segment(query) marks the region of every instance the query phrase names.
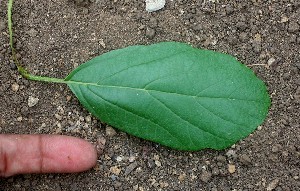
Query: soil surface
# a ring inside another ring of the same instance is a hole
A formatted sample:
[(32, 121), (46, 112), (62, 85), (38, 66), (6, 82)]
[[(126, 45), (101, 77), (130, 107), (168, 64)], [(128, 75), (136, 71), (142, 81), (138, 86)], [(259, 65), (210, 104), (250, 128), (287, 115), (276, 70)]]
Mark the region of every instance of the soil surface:
[(273, 1), (254, 0), (250, 1), (192, 0), (167, 0), (165, 8), (159, 11), (150, 13), (146, 12), (144, 1), (138, 0), (119, 0), (73, 1), (69, 0), (41, 1), (18, 0), (14, 2), (13, 16), (15, 37), (15, 43), (21, 63), (33, 74), (64, 78), (72, 69), (97, 55), (116, 49), (137, 44), (149, 44), (162, 41), (177, 41), (189, 43), (195, 47), (215, 50), (233, 55), (250, 68), (266, 83), (272, 99), (272, 104), (267, 119), (255, 132), (230, 148), (222, 151), (204, 150), (197, 152), (179, 152), (120, 132), (102, 123), (89, 114), (79, 103), (66, 85), (41, 83), (26, 80), (19, 75), (11, 58), (6, 17), (6, 1), (1, 1), (0, 12), (0, 133), (60, 134), (70, 135), (86, 139), (98, 146), (100, 156), (96, 167), (84, 173), (69, 174), (20, 175), (0, 180), (0, 190), (109, 190), (131, 190), (135, 191), (152, 190), (250, 190), (262, 190), (291, 191), (300, 190), (300, 28), (300, 1), (293, 0)]

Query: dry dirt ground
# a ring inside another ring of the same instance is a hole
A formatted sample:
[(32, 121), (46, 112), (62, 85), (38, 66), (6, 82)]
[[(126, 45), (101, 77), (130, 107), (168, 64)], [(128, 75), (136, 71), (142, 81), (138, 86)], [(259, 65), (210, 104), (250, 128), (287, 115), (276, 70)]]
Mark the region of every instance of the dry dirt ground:
[[(300, 1), (296, 0), (273, 1), (269, 0), (234, 1), (210, 0), (168, 0), (165, 8), (157, 12), (149, 13), (145, 11), (144, 0), (118, 0), (74, 1), (68, 0), (45, 1), (17, 0), (13, 12), (15, 40), (19, 58), (29, 71), (35, 74), (62, 78), (78, 65), (99, 54), (130, 45), (147, 44), (163, 41), (179, 41), (189, 43), (196, 47), (216, 50), (234, 55), (242, 62), (247, 65), (266, 83), (272, 99), (272, 105), (265, 123), (251, 135), (230, 148), (222, 151), (204, 150), (197, 152), (181, 152), (169, 149), (153, 143), (136, 138), (115, 130), (92, 117), (79, 103), (65, 85), (27, 81), (20, 76), (10, 58), (9, 41), (6, 23), (6, 1), (1, 1), (0, 14), (0, 133), (60, 134), (76, 136), (90, 141), (99, 147), (104, 144), (103, 154), (99, 156), (97, 166), (89, 171), (77, 174), (21, 175), (0, 180), (0, 190), (124, 190), (242, 190), (262, 190), (291, 191), (300, 190), (300, 35)], [(27, 103), (33, 98), (38, 98), (37, 102)]]

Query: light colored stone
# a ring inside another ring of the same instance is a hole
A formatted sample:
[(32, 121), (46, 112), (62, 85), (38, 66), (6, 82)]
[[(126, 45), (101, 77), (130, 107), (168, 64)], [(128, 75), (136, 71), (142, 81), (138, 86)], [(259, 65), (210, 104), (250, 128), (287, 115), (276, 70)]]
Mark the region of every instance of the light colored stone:
[(20, 117), (17, 117), (17, 121), (20, 122), (23, 120), (22, 116), (18, 116)]
[(258, 126), (257, 129), (258, 131), (262, 130), (262, 126)]
[(155, 160), (155, 164), (157, 167), (161, 167), (161, 162), (157, 160)]
[(89, 115), (85, 117), (85, 121), (88, 123), (90, 123), (92, 119), (90, 115)]
[(121, 170), (118, 166), (114, 166), (110, 168), (110, 172), (111, 172), (116, 175), (119, 175), (121, 171)]
[(55, 114), (55, 118), (59, 120), (62, 120), (62, 116), (58, 114)]
[(167, 188), (169, 185), (167, 182), (159, 182), (160, 188)]
[(268, 184), (267, 189), (267, 191), (271, 191), (275, 189), (278, 185), (279, 181), (279, 179), (276, 179), (272, 181)]
[(181, 182), (185, 180), (186, 176), (186, 174), (182, 173), (184, 174), (180, 174), (178, 178), (179, 181)]
[(231, 164), (228, 164), (228, 169), (229, 173), (233, 174), (236, 170), (236, 169), (235, 165)]
[(117, 162), (121, 162), (123, 160), (123, 156), (117, 156), (116, 159)]
[(18, 91), (20, 86), (16, 83), (13, 83), (11, 87), (12, 89), (12, 91), (17, 92)]
[(38, 103), (39, 99), (32, 96), (29, 96), (28, 101), (28, 105), (29, 107), (33, 107), (34, 106)]
[(138, 184), (134, 186), (133, 187), (133, 191), (137, 191), (139, 187)]
[(151, 12), (156, 11), (162, 9), (165, 5), (165, 0), (145, 0), (146, 4), (146, 11)]
[(267, 62), (268, 66), (274, 65), (273, 64), (275, 63), (276, 59), (272, 57), (268, 60), (268, 64)]
[(106, 46), (106, 45), (103, 39), (101, 39), (100, 38), (99, 43), (105, 50)]
[(110, 126), (107, 126), (106, 129), (106, 135), (110, 137), (112, 137), (116, 135), (116, 131)]
[(226, 156), (230, 158), (236, 158), (236, 152), (233, 150), (231, 149), (227, 151)]
[(128, 160), (130, 163), (134, 162), (136, 159), (136, 157), (134, 156), (130, 156)]
[(262, 38), (260, 34), (258, 32), (256, 35), (255, 33), (254, 40), (254, 41), (259, 42), (263, 41), (262, 40)]
[(281, 17), (281, 23), (285, 23), (289, 21), (289, 18), (287, 16), (283, 15)]

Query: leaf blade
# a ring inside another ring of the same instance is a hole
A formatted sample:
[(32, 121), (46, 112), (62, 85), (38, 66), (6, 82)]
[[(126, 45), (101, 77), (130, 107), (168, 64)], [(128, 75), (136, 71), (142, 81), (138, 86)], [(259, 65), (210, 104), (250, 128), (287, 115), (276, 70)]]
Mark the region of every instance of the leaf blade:
[(256, 127), (262, 123), (267, 114), (270, 100), (263, 82), (256, 77), (254, 73), (231, 56), (211, 51), (195, 49), (186, 44), (173, 42), (165, 42), (147, 46), (134, 46), (109, 52), (93, 59), (80, 66), (68, 75), (65, 80), (73, 92), (84, 106), (94, 115), (103, 121), (122, 130), (141, 138), (157, 142), (176, 149), (185, 150), (197, 150), (205, 148), (222, 149), (227, 147), (254, 131)]

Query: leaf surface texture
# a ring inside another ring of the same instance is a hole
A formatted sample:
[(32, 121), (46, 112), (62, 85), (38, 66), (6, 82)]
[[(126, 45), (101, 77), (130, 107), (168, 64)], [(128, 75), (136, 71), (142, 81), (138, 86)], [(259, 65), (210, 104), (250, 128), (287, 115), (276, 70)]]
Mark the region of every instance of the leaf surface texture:
[(144, 139), (153, 141), (169, 147), (181, 150), (199, 150), (204, 148), (223, 149), (230, 146), (251, 133), (264, 121), (271, 103), (264, 83), (248, 68), (229, 55), (208, 50), (197, 49), (183, 43), (175, 42), (164, 42), (146, 46), (138, 45), (112, 51), (99, 56), (81, 65), (69, 74), (65, 80), (73, 92), (88, 111), (102, 121), (128, 133)]

